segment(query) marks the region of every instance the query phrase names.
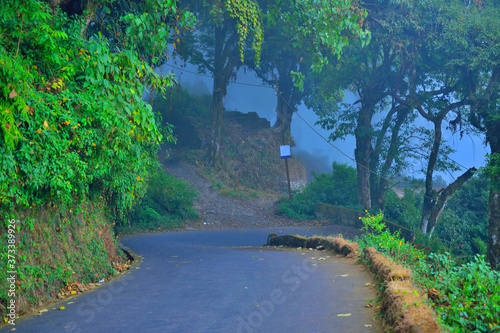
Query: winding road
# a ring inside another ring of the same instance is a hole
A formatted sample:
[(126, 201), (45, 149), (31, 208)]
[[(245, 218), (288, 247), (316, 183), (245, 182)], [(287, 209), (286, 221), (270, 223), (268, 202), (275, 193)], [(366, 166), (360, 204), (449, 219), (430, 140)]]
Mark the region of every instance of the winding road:
[[(373, 308), (366, 308), (366, 300), (376, 298), (374, 288), (365, 284), (372, 282), (370, 276), (363, 267), (353, 261), (325, 251), (263, 247), (269, 233), (310, 235), (315, 234), (331, 234), (332, 227), (285, 227), (239, 230), (213, 230), (148, 234), (124, 237), (121, 241), (141, 258), (128, 272), (96, 289), (48, 308), (57, 308), (62, 304), (66, 309), (49, 311), (40, 316), (28, 316), (18, 320), (15, 327), (18, 332), (212, 332), (382, 332), (380, 320), (374, 320), (375, 312)], [(1, 331), (6, 331), (12, 326), (7, 326)]]

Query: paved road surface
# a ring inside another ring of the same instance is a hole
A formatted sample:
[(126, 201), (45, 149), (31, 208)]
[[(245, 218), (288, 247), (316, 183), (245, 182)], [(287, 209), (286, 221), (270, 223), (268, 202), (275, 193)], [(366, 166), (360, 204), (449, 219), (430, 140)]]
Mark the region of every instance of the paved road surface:
[[(379, 320), (373, 320), (374, 308), (365, 308), (366, 299), (375, 299), (375, 292), (365, 284), (371, 282), (369, 274), (359, 265), (348, 259), (344, 259), (327, 252), (291, 249), (278, 249), (261, 247), (270, 232), (275, 232), (279, 235), (293, 233), (308, 236), (315, 234), (328, 234), (328, 228), (285, 228), (234, 230), (213, 230), (140, 235), (124, 238), (122, 242), (136, 253), (143, 256), (143, 261), (127, 273), (95, 290), (83, 294), (61, 304), (67, 309), (50, 311), (40, 316), (29, 316), (17, 321), (16, 332), (184, 332), (189, 333), (208, 332), (309, 332), (383, 332)], [(351, 313), (345, 318), (336, 315)], [(6, 326), (2, 332), (12, 327)]]

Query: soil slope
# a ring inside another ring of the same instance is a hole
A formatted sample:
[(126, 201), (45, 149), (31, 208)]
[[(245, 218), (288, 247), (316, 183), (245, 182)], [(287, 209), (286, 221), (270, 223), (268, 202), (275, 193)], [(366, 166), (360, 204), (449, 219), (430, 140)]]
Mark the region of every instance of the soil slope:
[[(211, 187), (211, 182), (203, 176), (202, 171), (199, 167), (176, 159), (175, 153), (171, 153), (172, 156), (166, 160), (162, 161), (165, 171), (177, 177), (182, 178), (192, 183), (195, 188), (200, 192), (200, 196), (195, 204), (195, 208), (201, 217), (198, 220), (186, 222), (187, 229), (203, 230), (212, 229), (229, 229), (238, 228), (242, 229), (256, 227), (299, 226), (321, 226), (330, 225), (330, 221), (324, 220), (296, 221), (273, 214), (277, 203), (277, 196), (268, 195), (253, 199), (241, 199), (229, 197), (221, 195)], [(360, 231), (351, 227), (331, 225), (332, 233), (338, 234), (339, 233), (349, 238), (360, 234)]]

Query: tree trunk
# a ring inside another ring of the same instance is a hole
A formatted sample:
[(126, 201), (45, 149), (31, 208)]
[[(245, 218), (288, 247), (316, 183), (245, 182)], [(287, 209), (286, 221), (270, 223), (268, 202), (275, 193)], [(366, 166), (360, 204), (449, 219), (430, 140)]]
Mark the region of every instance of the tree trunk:
[(220, 162), (219, 159), (219, 154), (221, 138), (221, 134), (222, 118), (224, 110), (223, 99), (224, 95), (222, 89), (220, 81), (223, 81), (220, 77), (221, 73), (214, 75), (214, 90), (212, 96), (212, 100), (210, 108), (211, 116), (211, 130), (208, 148), (207, 153), (207, 158), (209, 162), (212, 166), (218, 167)]
[[(487, 259), (493, 269), (500, 270), (500, 172), (497, 170), (500, 170), (500, 122), (498, 119), (487, 124), (488, 128), (487, 136), (487, 140), (490, 144), (491, 154), (488, 167), (490, 172), (491, 181), (491, 185), (489, 197), (489, 233), (487, 255)], [(498, 95), (492, 97), (498, 100)]]
[[(401, 128), (412, 108), (400, 106), (395, 108), (394, 108), (389, 112), (382, 128), (382, 131), (377, 139), (377, 143), (371, 157), (371, 163), (378, 162), (384, 139), (386, 133), (392, 120), (392, 116), (396, 111), (397, 115), (395, 124), (391, 128), (392, 133), (390, 142), (386, 157), (379, 176), (372, 177), (371, 186), (372, 206), (377, 206), (383, 212), (385, 208), (385, 197), (388, 184), (388, 179), (389, 171), (395, 158), (398, 153), (399, 145), (400, 145), (399, 134)], [(372, 170), (376, 170), (376, 166), (372, 166)]]
[(298, 100), (300, 100), (300, 90), (296, 89), (294, 85), (290, 72), (295, 69), (296, 63), (295, 59), (287, 57), (282, 57), (281, 62), (277, 65), (277, 69), (279, 77), (278, 82), (278, 86), (279, 92), (277, 92), (278, 103), (277, 104), (277, 117), (273, 128), (281, 128), (284, 134), (284, 138), (285, 142), (290, 143), (291, 141), (291, 125), (293, 114)]
[(370, 176), (370, 170), (371, 138), (371, 122), (372, 104), (368, 105), (363, 105), (360, 111), (357, 126), (355, 130), (356, 146), (355, 153), (355, 157), (357, 164), (357, 193), (358, 203), (365, 209), (371, 209)]
[(277, 114), (277, 118), (273, 128), (280, 128), (284, 136), (284, 143), (291, 143), (291, 126), (292, 118), (294, 110), (290, 108), (290, 106), (282, 99), (286, 100), (282, 92), (278, 92)]
[(221, 135), (222, 119), (224, 111), (223, 99), (226, 94), (229, 79), (233, 66), (230, 58), (233, 45), (231, 44), (235, 39), (235, 33), (225, 42), (227, 30), (225, 26), (216, 25), (214, 35), (215, 39), (214, 52), (213, 75), (213, 89), (212, 100), (210, 108), (211, 116), (211, 130), (206, 155), (208, 162), (215, 167), (220, 167), (220, 151)]
[[(489, 202), (489, 234), (487, 256), (488, 261), (493, 269), (500, 269), (500, 185), (500, 174), (496, 174), (491, 176), (492, 189), (490, 189)], [(500, 167), (498, 160), (496, 163), (496, 168)]]

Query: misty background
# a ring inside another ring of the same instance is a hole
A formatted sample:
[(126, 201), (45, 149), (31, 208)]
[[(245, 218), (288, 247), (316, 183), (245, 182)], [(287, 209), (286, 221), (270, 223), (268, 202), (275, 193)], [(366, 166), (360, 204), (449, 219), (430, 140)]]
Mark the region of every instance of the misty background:
[[(292, 126), (292, 137), (295, 144), (291, 149), (294, 156), (302, 160), (306, 168), (309, 180), (311, 180), (310, 174), (311, 166), (308, 162), (312, 157), (316, 162), (312, 171), (323, 173), (331, 172), (331, 166), (333, 162), (342, 163), (355, 167), (354, 157), (355, 143), (354, 136), (350, 135), (344, 140), (337, 140), (331, 143), (327, 142), (330, 132), (315, 124), (319, 117), (311, 110), (301, 103), (293, 117)], [(243, 68), (238, 71), (236, 79), (229, 84), (227, 94), (224, 99), (224, 105), (227, 111), (238, 111), (242, 113), (255, 112), (262, 118), (269, 120), (272, 126), (276, 120), (276, 115), (277, 100), (274, 88), (266, 85), (250, 70)], [(450, 172), (435, 172), (436, 177), (441, 176), (447, 183), (451, 183), (468, 168), (485, 166), (485, 155), (489, 153), (484, 143), (484, 135), (464, 134), (461, 139), (459, 133), (453, 133), (447, 129), (443, 128), (443, 139), (456, 151), (449, 156), (462, 167), (462, 171)], [(213, 78), (207, 75), (199, 73), (196, 66), (189, 64), (178, 65), (164, 64), (159, 71), (163, 74), (173, 73), (181, 86), (196, 95), (212, 94)], [(404, 170), (405, 174), (416, 178), (425, 179), (424, 174), (426, 159), (414, 160), (412, 169)], [(432, 128), (427, 121), (419, 117), (415, 124)], [(347, 92), (344, 101), (352, 102), (355, 97)], [(311, 129), (309, 125), (313, 127), (315, 131)], [(317, 163), (319, 159), (322, 163)]]

